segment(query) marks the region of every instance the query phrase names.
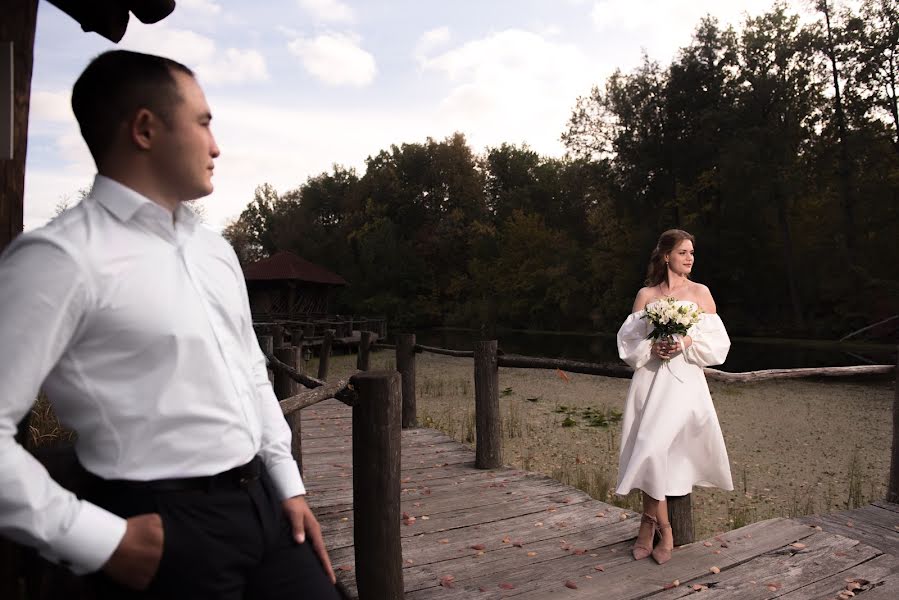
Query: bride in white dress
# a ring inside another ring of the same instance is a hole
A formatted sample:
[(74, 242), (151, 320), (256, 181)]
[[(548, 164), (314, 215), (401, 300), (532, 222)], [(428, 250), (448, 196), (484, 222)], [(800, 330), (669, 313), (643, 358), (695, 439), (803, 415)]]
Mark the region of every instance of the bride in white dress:
[[(646, 284), (638, 293), (632, 311), (619, 330), (617, 340), (620, 357), (635, 369), (627, 397), (623, 421), (618, 480), (615, 494), (626, 495), (634, 488), (643, 491), (643, 518), (633, 552), (635, 560), (651, 556), (660, 564), (670, 560), (673, 542), (665, 497), (689, 494), (694, 485), (733, 489), (728, 457), (720, 427), (702, 368), (723, 363), (731, 345), (708, 287), (688, 280), (694, 261), (694, 237), (683, 230), (669, 230), (662, 234), (651, 256)], [(690, 328), (687, 335), (668, 343), (646, 339), (654, 327), (644, 317), (646, 306), (663, 297), (670, 297), (698, 306), (702, 312), (699, 322)], [(659, 542), (652, 547), (658, 534)]]

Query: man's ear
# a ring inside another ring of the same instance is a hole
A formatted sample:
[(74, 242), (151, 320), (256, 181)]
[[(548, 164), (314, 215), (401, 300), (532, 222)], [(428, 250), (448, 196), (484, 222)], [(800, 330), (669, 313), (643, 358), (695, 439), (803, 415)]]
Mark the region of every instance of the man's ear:
[(129, 132), (130, 141), (140, 150), (150, 150), (154, 141), (161, 123), (157, 116), (152, 112), (145, 108), (141, 108), (135, 114), (130, 123)]

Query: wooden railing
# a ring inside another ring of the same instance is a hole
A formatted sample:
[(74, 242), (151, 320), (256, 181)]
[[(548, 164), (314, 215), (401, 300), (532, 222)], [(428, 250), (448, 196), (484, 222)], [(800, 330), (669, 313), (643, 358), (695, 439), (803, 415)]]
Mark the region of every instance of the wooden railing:
[[(283, 413), (292, 431), (292, 454), (302, 469), (301, 426), (301, 410), (330, 398), (335, 398), (352, 407), (352, 441), (354, 542), (356, 584), (360, 600), (401, 600), (404, 595), (400, 536), (401, 514), (401, 378), (396, 371), (368, 372), (371, 331), (362, 333), (359, 357), (360, 372), (345, 380), (326, 382), (323, 377), (313, 378), (303, 373), (302, 352), (293, 346), (282, 346), (269, 353), (273, 340), (271, 336), (260, 336), (260, 342), (273, 373), (273, 385)], [(323, 349), (321, 356), (326, 365), (328, 355)]]
[[(395, 350), (397, 368), (404, 381), (415, 381), (415, 354), (423, 352), (474, 359), (475, 414), (476, 426), (476, 467), (487, 469), (502, 466), (502, 438), (499, 402), (498, 367), (554, 369), (570, 372), (624, 378), (631, 378), (634, 369), (622, 364), (601, 364), (569, 360), (504, 354), (498, 347), (497, 341), (477, 342), (473, 351), (450, 350), (417, 344), (415, 334), (396, 334), (396, 345), (377, 343), (374, 348)], [(775, 369), (742, 373), (732, 373), (710, 368), (703, 369), (707, 378), (730, 383), (744, 383), (774, 379), (825, 376), (830, 377), (868, 375), (880, 375), (899, 372), (899, 363), (895, 365), (873, 365), (803, 369)], [(676, 546), (695, 541), (691, 495), (668, 497), (668, 509)], [(894, 403), (893, 444), (888, 501), (899, 502), (899, 385), (897, 385), (896, 399)], [(403, 427), (415, 426), (416, 402), (414, 385), (402, 385)]]

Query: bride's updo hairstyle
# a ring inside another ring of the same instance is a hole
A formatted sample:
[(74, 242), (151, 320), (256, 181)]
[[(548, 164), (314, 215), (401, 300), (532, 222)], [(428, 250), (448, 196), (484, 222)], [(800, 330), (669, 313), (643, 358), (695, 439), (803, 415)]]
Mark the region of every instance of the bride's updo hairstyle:
[(690, 240), (695, 246), (695, 240), (694, 236), (684, 230), (676, 229), (671, 229), (662, 233), (651, 255), (646, 278), (645, 285), (649, 287), (657, 285), (666, 280), (667, 274), (667, 265), (665, 259), (665, 255), (671, 253), (678, 244), (684, 240)]

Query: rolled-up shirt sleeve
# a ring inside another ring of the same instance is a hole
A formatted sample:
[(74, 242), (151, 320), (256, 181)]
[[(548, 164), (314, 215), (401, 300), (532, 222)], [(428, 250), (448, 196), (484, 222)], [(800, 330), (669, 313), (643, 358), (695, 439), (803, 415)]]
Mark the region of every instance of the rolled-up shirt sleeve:
[(85, 272), (64, 246), (43, 238), (32, 239), (24, 235), (13, 242), (0, 259), (0, 378), (3, 391), (0, 403), (0, 534), (20, 543), (34, 547), (48, 560), (69, 566), (77, 574), (99, 570), (114, 552), (125, 532), (126, 520), (81, 499), (55, 482), (40, 463), (15, 440), (17, 425), (29, 411), (42, 384), (75, 336), (91, 296), (89, 281)]
[[(248, 296), (244, 282), (241, 283), (245, 327), (243, 333), (244, 343), (250, 360), (252, 381), (257, 393), (262, 432), (262, 441), (260, 455), (281, 499), (305, 494), (306, 492), (297, 464), (291, 452), (292, 435), (268, 377), (266, 360), (253, 329)], [(238, 273), (240, 269), (236, 256), (232, 257)]]

